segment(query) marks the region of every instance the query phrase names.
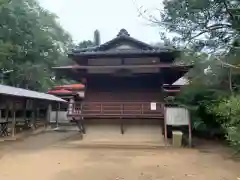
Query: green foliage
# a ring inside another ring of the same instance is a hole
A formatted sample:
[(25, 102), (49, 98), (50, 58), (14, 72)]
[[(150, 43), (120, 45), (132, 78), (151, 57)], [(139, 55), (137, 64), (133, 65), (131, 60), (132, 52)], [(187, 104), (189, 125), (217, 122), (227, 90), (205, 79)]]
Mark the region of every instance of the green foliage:
[(220, 97), (222, 97), (226, 96), (226, 95), (225, 91), (223, 91), (211, 88), (206, 86), (206, 85), (199, 83), (198, 84), (194, 82), (182, 89), (182, 92), (176, 97), (175, 101), (182, 106), (182, 105), (186, 107), (191, 111), (191, 115), (192, 125), (194, 131), (197, 135), (206, 137), (223, 136), (223, 130), (221, 127), (219, 122), (216, 122), (214, 114), (207, 111), (206, 107), (212, 106), (214, 104), (218, 102)]
[(239, 14), (240, 4), (238, 0), (200, 0), (202, 1), (194, 0), (164, 0), (164, 11), (162, 14), (162, 23), (172, 32), (178, 33), (180, 36), (179, 40), (184, 43), (190, 45), (197, 50), (206, 49), (206, 46), (210, 50), (229, 50), (232, 46), (234, 41), (239, 42), (239, 32), (240, 23)]
[(240, 95), (236, 95), (238, 96), (230, 96), (229, 98), (225, 98), (218, 103), (219, 104), (215, 104), (212, 106), (208, 107), (208, 111), (216, 114), (217, 118), (218, 116), (217, 120), (227, 132), (227, 138), (231, 143), (232, 146), (239, 151), (240, 151)]
[(95, 46), (93, 42), (90, 40), (86, 40), (81, 42), (78, 44), (78, 47), (82, 49), (87, 48), (94, 47)]
[(62, 29), (56, 20), (56, 16), (43, 8), (34, 0), (19, 0), (15, 1), (5, 0), (0, 0), (0, 60), (0, 70), (14, 70), (5, 81), (5, 84), (7, 84), (35, 90), (46, 90), (56, 82), (53, 80), (54, 74), (51, 68), (59, 64), (59, 59), (63, 59), (65, 53), (67, 49), (72, 43), (70, 35)]
[[(196, 67), (187, 75), (190, 80), (190, 85), (184, 88), (181, 94), (175, 99), (178, 103), (190, 108), (193, 122), (193, 127), (198, 131), (205, 131), (211, 133), (217, 129), (225, 133), (227, 138), (234, 147), (239, 149), (239, 122), (240, 108), (239, 103), (240, 98), (239, 94), (240, 74), (239, 68), (240, 44), (240, 1), (236, 0), (204, 0), (200, 1), (196, 0), (164, 0), (164, 10), (161, 14), (161, 18), (153, 17), (151, 20), (161, 26), (164, 25), (167, 30), (177, 36), (173, 38), (172, 43), (179, 46), (184, 47), (185, 51), (180, 60), (184, 63), (193, 63)], [(168, 37), (163, 32), (161, 37)]]

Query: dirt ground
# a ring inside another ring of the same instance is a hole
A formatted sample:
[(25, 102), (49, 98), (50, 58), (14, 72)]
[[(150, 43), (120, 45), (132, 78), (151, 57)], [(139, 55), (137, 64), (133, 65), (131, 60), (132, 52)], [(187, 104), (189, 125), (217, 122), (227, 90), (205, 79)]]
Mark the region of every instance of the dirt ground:
[(148, 149), (129, 149), (85, 148), (77, 146), (66, 147), (65, 144), (72, 140), (76, 136), (77, 132), (72, 131), (70, 132), (48, 132), (33, 136), (21, 141), (8, 143), (4, 143), (0, 144), (1, 159), (0, 160), (0, 180), (90, 180), (174, 180), (185, 180), (189, 179), (200, 180), (239, 180), (240, 176), (240, 163), (231, 159), (229, 154), (221, 146), (215, 145), (192, 149), (178, 149), (170, 148)]

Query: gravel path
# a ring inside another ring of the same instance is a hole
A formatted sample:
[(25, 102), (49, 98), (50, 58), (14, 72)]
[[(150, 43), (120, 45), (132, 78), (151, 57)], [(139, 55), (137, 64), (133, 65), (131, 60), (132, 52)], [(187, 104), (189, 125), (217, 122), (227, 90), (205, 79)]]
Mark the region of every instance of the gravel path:
[(0, 180), (81, 180), (157, 180), (186, 180), (190, 179), (199, 180), (239, 180), (240, 174), (240, 163), (232, 160), (229, 157), (221, 147), (210, 147), (203, 149), (182, 149), (162, 148), (155, 150), (133, 149), (108, 149), (98, 148), (92, 149), (83, 148), (68, 148), (64, 147), (65, 143), (70, 141), (73, 136), (76, 136), (77, 132), (49, 132), (27, 138), (23, 141), (16, 142), (2, 145), (1, 147)]

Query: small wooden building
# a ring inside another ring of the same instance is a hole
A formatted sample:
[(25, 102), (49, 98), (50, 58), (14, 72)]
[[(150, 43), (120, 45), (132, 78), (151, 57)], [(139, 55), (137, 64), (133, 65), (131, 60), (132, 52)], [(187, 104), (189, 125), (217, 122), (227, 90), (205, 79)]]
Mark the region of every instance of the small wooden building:
[(69, 66), (55, 67), (59, 76), (65, 76), (85, 84), (85, 96), (82, 103), (77, 106), (81, 111), (69, 112), (70, 116), (80, 116), (84, 118), (96, 118), (143, 119), (164, 119), (164, 91), (163, 85), (170, 89), (172, 84), (186, 73), (193, 66), (189, 65), (178, 65), (173, 62), (179, 55), (179, 51), (173, 48), (167, 47), (155, 47), (140, 41), (131, 37), (125, 29), (122, 29), (115, 38), (103, 44), (92, 48), (80, 49), (75, 49), (70, 52), (69, 57), (78, 65)]
[[(29, 90), (4, 85), (0, 85), (0, 136), (9, 136), (9, 129), (11, 129), (12, 136), (14, 136), (17, 128), (26, 129), (31, 128), (35, 128), (39, 125), (47, 126), (50, 121), (50, 113), (54, 107), (60, 107), (60, 104), (65, 104), (66, 106), (66, 101), (62, 99), (52, 95), (47, 94)], [(55, 121), (58, 122), (57, 115)]]
[[(68, 116), (68, 112), (73, 112), (73, 104), (78, 104), (83, 101), (81, 100), (84, 98), (84, 94), (85, 86), (82, 84), (70, 84), (66, 85), (62, 85), (56, 86), (49, 90), (47, 94), (51, 94), (61, 98), (67, 101), (68, 103), (67, 107), (66, 105), (64, 105), (60, 106), (59, 117), (59, 123), (64, 124), (71, 122), (72, 119), (73, 118)], [(56, 111), (57, 109), (55, 107), (55, 111), (52, 111), (51, 116), (51, 123), (55, 123), (56, 115)]]

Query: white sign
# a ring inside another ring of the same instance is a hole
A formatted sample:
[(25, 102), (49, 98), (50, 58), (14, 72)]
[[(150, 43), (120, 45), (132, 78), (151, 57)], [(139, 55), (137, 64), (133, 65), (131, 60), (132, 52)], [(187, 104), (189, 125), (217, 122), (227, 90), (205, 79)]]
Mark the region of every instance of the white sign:
[(187, 109), (183, 108), (178, 108), (168, 107), (170, 108), (166, 108), (166, 123), (169, 125), (188, 125), (189, 123), (189, 113)]
[(156, 104), (156, 102), (151, 102), (150, 107), (151, 110), (154, 111), (157, 109)]
[(85, 93), (83, 92), (78, 92), (79, 97), (84, 98), (85, 97)]

